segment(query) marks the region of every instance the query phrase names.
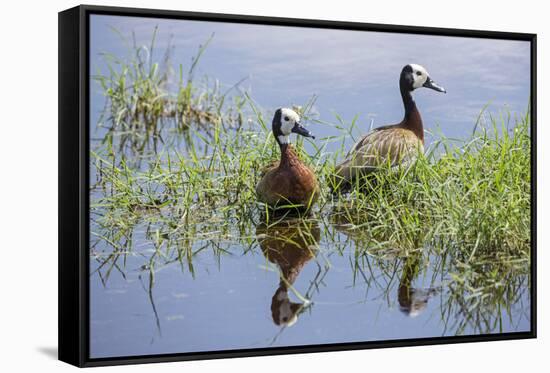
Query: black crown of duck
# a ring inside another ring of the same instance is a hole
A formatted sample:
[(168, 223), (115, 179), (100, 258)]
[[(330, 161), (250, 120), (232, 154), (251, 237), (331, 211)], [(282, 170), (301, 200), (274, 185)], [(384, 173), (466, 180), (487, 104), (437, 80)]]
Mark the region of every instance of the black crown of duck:
[(294, 133), (306, 137), (315, 138), (312, 134), (300, 124), (300, 116), (293, 110), (286, 108), (280, 108), (275, 113), (272, 124), (272, 130), (281, 152), (281, 157), (279, 161), (274, 163), (266, 168), (261, 179), (256, 188), (258, 199), (273, 208), (278, 208), (286, 206), (301, 209), (309, 209), (318, 197), (319, 189), (317, 179), (313, 171), (300, 160), (290, 143), (290, 135)]
[(424, 67), (416, 64), (410, 64), (403, 67), (400, 76), (399, 85), (405, 111), (404, 118), (400, 123), (377, 128), (362, 137), (351, 149), (343, 161), (336, 168), (337, 178), (335, 188), (349, 186), (358, 177), (365, 176), (377, 170), (384, 165), (398, 166), (408, 164), (415, 160), (419, 152), (423, 152), (424, 138), (424, 132), (422, 119), (420, 113), (412, 96), (412, 91), (419, 88), (429, 88), (439, 92), (446, 93), (445, 89), (434, 82)]

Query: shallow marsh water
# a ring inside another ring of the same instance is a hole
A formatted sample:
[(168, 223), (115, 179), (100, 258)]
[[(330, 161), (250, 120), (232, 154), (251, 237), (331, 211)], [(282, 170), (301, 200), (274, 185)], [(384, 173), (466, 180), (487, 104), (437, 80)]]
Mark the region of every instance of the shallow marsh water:
[[(97, 273), (91, 277), (91, 332), (92, 350), (95, 357), (302, 345), (509, 332), (529, 330), (530, 324), (528, 281), (527, 276), (519, 276), (505, 307), (479, 310), (468, 301), (468, 295), (446, 287), (455, 268), (439, 256), (429, 254), (429, 248), (418, 258), (406, 259), (389, 256), (386, 260), (367, 256), (355, 257), (355, 243), (339, 227), (315, 223), (304, 240), (297, 239), (295, 231), (273, 228), (266, 239), (264, 231), (244, 242), (195, 242), (196, 251), (203, 249), (193, 257), (193, 271), (175, 257), (166, 257), (155, 261), (154, 283), (151, 287), (149, 259), (154, 252), (137, 233), (133, 239), (138, 249), (118, 260), (118, 265), (103, 283)], [(92, 258), (92, 273), (102, 262), (101, 258)]]
[[(90, 276), (90, 327), (91, 357), (102, 357), (272, 347), (525, 331), (530, 329), (529, 277), (524, 273), (511, 273), (497, 302), (474, 296), (479, 289), (455, 287), (452, 277), (463, 271), (462, 264), (445, 251), (445, 245), (460, 246), (460, 242), (441, 243), (438, 247), (423, 245), (404, 256), (400, 248), (365, 247), (367, 233), (325, 209), (304, 221), (288, 220), (266, 227), (259, 216), (240, 223), (223, 221), (224, 215), (218, 211), (194, 211), (198, 215), (210, 216), (205, 224), (195, 226), (194, 238), (163, 236), (163, 225), (178, 224), (184, 217), (171, 207), (144, 208), (139, 218), (129, 223), (123, 219), (117, 229), (101, 225), (102, 205), (93, 210), (91, 225)], [(175, 49), (171, 59), (186, 62), (200, 44), (216, 33), (195, 74), (218, 78), (228, 87), (244, 78), (243, 88), (269, 113), (276, 107), (305, 102), (314, 94), (318, 96), (313, 109), (315, 119), (336, 123), (334, 111), (347, 123), (359, 114), (359, 126), (354, 135), (366, 132), (372, 119), (375, 126), (400, 120), (402, 111), (396, 78), (403, 62), (422, 62), (449, 95), (418, 91), (417, 98), (428, 132), (428, 144), (438, 140), (438, 130), (449, 137), (467, 139), (471, 134), (482, 106), (492, 101), (489, 112), (496, 117), (504, 106), (512, 118), (520, 115), (527, 105), (529, 86), (528, 44), (513, 42), (389, 34), (274, 28), (258, 26), (92, 16), (91, 71), (105, 71), (105, 65), (99, 53), (105, 50), (119, 56), (128, 52), (108, 26), (115, 26), (124, 36), (134, 30), (137, 43), (147, 45), (154, 25), (160, 25), (155, 58), (160, 58), (172, 33)], [(175, 131), (166, 131), (159, 145), (162, 162), (173, 150), (187, 154), (186, 141)], [(92, 87), (91, 124), (97, 123), (106, 101), (97, 85)], [(312, 122), (309, 128), (321, 139), (337, 135), (333, 126)], [(107, 130), (102, 127), (92, 128), (91, 150), (101, 149)], [(92, 204), (107, 196), (102, 188), (91, 189)], [(145, 170), (158, 158), (144, 156), (138, 168)], [(324, 151), (331, 152), (337, 145), (327, 140)], [(91, 180), (99, 178), (92, 162)], [(313, 147), (308, 143), (305, 150), (311, 154)], [(503, 76), (489, 71), (507, 71)], [(347, 147), (354, 139), (344, 139)], [(429, 47), (430, 54), (419, 53)]]

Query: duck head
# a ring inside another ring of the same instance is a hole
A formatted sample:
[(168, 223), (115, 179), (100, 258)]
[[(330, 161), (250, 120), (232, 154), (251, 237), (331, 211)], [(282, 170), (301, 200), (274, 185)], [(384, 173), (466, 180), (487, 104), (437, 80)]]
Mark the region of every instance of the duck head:
[(289, 143), (289, 137), (291, 133), (295, 133), (305, 137), (315, 138), (313, 134), (301, 125), (300, 121), (300, 117), (294, 110), (286, 108), (280, 108), (276, 110), (272, 124), (273, 133), (278, 143), (281, 145)]
[(429, 75), (425, 68), (417, 64), (409, 64), (403, 67), (400, 78), (400, 86), (402, 90), (405, 90), (410, 92), (418, 88), (429, 88), (434, 90), (438, 92), (446, 93), (445, 89), (434, 82)]
[(297, 303), (290, 301), (287, 288), (281, 285), (272, 297), (271, 309), (273, 322), (279, 326), (289, 327), (293, 325), (297, 322), (299, 315), (306, 305), (302, 303)]

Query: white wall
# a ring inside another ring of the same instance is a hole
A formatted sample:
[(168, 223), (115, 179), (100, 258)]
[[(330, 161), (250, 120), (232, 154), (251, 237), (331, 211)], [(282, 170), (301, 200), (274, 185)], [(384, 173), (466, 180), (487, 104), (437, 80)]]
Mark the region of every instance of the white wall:
[[(57, 343), (57, 215), (57, 11), (79, 4), (73, 1), (37, 2), (8, 0), (3, 2), (1, 14), (0, 100), (0, 170), (0, 248), (1, 304), (0, 309), (2, 370), (8, 372), (32, 369), (65, 371), (72, 368), (53, 359)], [(548, 244), (548, 198), (545, 192), (549, 189), (548, 173), (543, 170), (549, 156), (544, 150), (550, 143), (548, 120), (548, 72), (543, 66), (550, 66), (550, 21), (543, 1), (471, 1), (416, 0), (402, 1), (289, 1), (203, 0), (169, 1), (120, 0), (115, 3), (91, 1), (98, 4), (199, 11), (382, 23), (530, 32), (539, 34), (538, 82), (539, 122), (538, 187), (539, 233), (539, 340), (530, 340), (377, 350), (165, 364), (155, 366), (156, 371), (173, 371), (200, 372), (225, 370), (276, 372), (288, 370), (333, 371), (343, 369), (439, 372), (491, 371), (518, 372), (540, 371), (536, 366), (549, 362), (548, 323), (548, 275), (545, 270), (549, 259), (545, 249)], [(145, 371), (153, 366), (116, 368), (122, 371)]]

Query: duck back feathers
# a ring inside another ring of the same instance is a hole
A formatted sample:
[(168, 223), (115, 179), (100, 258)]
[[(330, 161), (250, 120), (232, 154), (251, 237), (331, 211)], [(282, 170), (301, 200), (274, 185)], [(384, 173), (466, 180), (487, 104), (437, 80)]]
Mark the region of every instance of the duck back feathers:
[(401, 165), (405, 165), (415, 160), (419, 152), (423, 152), (423, 141), (411, 130), (398, 125), (378, 128), (369, 133), (358, 141), (347, 154), (345, 158), (336, 168), (336, 174), (346, 182), (350, 182), (357, 177), (368, 174), (386, 166), (395, 167)]

